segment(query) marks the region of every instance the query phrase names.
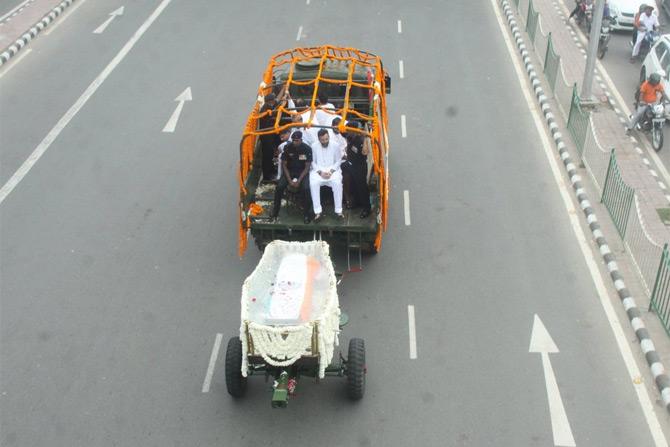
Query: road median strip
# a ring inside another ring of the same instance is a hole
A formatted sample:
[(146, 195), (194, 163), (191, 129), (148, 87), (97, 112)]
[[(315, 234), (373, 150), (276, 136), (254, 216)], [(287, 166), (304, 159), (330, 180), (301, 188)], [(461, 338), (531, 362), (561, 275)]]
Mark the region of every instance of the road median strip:
[(0, 55), (0, 67), (4, 65), (41, 32), (43, 30), (51, 24), (56, 18), (62, 14), (65, 9), (75, 2), (75, 0), (64, 0), (54, 8), (40, 20), (36, 23), (17, 39), (14, 43), (3, 49)]

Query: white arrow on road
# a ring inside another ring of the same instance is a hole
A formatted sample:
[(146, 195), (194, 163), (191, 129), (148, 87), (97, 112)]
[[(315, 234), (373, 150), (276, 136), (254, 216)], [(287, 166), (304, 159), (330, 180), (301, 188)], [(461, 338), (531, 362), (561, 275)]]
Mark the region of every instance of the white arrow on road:
[(549, 358), (549, 353), (558, 353), (559, 351), (553, 340), (537, 314), (535, 313), (529, 350), (530, 353), (540, 353), (543, 367), (549, 405), (553, 436), (555, 446), (572, 447), (576, 446), (573, 436), (560, 394), (556, 379)]
[(97, 28), (92, 33), (99, 34), (103, 33), (109, 24), (118, 16), (119, 16), (123, 15), (124, 11), (124, 7), (123, 6), (110, 13), (110, 17)]
[(179, 103), (168, 121), (162, 131), (170, 133), (174, 132), (182, 110), (184, 105), (185, 101), (192, 101), (191, 87), (187, 87), (175, 100)]

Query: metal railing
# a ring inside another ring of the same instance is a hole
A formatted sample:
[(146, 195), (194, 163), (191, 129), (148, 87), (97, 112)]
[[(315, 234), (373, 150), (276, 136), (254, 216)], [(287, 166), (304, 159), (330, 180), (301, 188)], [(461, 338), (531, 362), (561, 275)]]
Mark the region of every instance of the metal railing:
[(545, 62), (550, 33), (544, 32), (544, 28), (542, 18), (538, 13), (537, 28), (533, 44), (535, 51), (539, 58), (542, 66), (544, 66)]
[(581, 159), (585, 168), (591, 177), (601, 196), (604, 189), (604, 183), (607, 175), (607, 171), (610, 164), (610, 158), (612, 149), (607, 151), (600, 143), (593, 123), (593, 117), (589, 116), (589, 126), (592, 131), (587, 133)]
[(658, 268), (658, 261), (662, 256), (663, 246), (655, 242), (649, 234), (646, 228), (637, 195), (636, 193), (633, 202), (634, 206), (630, 213), (628, 223), (626, 229), (626, 236), (624, 242), (629, 253), (634, 253), (635, 255), (631, 257), (640, 276), (646, 291), (647, 295), (651, 294)]
[(530, 8), (530, 4), (531, 0), (523, 0), (517, 3), (519, 15), (522, 20), (525, 26), (525, 22), (527, 19), (528, 11)]
[(649, 310), (654, 310), (661, 321), (668, 335), (670, 335), (670, 255), (667, 242), (663, 248), (661, 257), (650, 301)]
[(526, 30), (532, 42), (534, 42), (537, 29), (539, 13), (535, 9), (533, 5), (532, 0), (530, 0), (528, 10), (526, 24)]
[(622, 239), (625, 240), (627, 224), (635, 193), (634, 189), (625, 183), (622, 177), (620, 169), (616, 161), (615, 149), (611, 149), (610, 162), (608, 167), (603, 189), (601, 201), (607, 209)]
[(590, 115), (588, 111), (582, 110), (581, 104), (581, 100), (577, 92), (577, 86), (576, 83), (573, 85), (572, 100), (567, 123), (567, 127), (577, 148), (580, 157), (581, 157), (584, 149), (584, 145), (587, 134), (590, 130)]

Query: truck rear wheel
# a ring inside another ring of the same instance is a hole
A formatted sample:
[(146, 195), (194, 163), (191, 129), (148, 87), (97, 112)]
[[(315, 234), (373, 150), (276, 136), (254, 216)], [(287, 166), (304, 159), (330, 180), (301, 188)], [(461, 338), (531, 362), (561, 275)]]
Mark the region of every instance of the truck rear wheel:
[(242, 345), (239, 337), (233, 337), (229, 339), (227, 347), (225, 365), (225, 373), (227, 390), (230, 395), (236, 398), (243, 397), (246, 391), (247, 383), (247, 378), (242, 376), (241, 370), (242, 364)]
[(366, 364), (364, 340), (359, 338), (354, 338), (350, 340), (348, 348), (348, 355), (346, 372), (347, 378), (347, 393), (350, 399), (354, 400), (358, 400), (363, 397), (365, 389)]

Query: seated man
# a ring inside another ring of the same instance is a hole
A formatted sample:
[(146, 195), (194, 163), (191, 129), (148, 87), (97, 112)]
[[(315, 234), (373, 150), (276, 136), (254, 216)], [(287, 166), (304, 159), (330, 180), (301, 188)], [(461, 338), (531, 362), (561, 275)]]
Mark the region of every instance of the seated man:
[[(370, 193), (367, 181), (368, 168), (367, 161), (369, 149), (364, 143), (364, 138), (360, 135), (354, 132), (348, 132), (346, 136), (346, 158), (341, 167), (346, 186), (350, 188), (348, 195), (351, 207), (361, 206), (360, 218), (367, 218), (371, 212)], [(349, 126), (359, 128), (358, 123), (352, 122)]]
[(281, 131), (279, 135), (281, 143), (279, 145), (275, 153), (275, 159), (277, 167), (277, 175), (276, 179), (278, 180), (282, 177), (282, 173), (283, 167), (281, 161), (281, 156), (285, 147), (289, 144), (290, 137), (292, 133), (292, 128), (288, 128)]
[(320, 188), (325, 185), (331, 187), (333, 192), (335, 213), (338, 219), (343, 219), (342, 208), (342, 176), (340, 168), (341, 158), (341, 149), (334, 143), (330, 141), (328, 129), (320, 129), (318, 132), (318, 138), (319, 142), (312, 147), (312, 160), (310, 175), (310, 188), (312, 201), (315, 215), (314, 220), (317, 221), (321, 219), (322, 209), (320, 195)]
[(302, 133), (296, 130), (291, 136), (291, 144), (286, 145), (281, 156), (281, 162), (283, 174), (276, 187), (275, 192), (273, 209), (271, 214), (271, 218), (275, 218), (278, 216), (284, 191), (289, 185), (294, 188), (299, 188), (300, 193), (304, 200), (304, 223), (310, 223), (310, 216), (309, 173), (312, 162), (312, 151), (309, 146), (302, 142)]

